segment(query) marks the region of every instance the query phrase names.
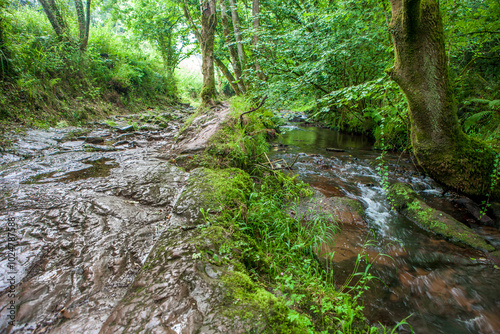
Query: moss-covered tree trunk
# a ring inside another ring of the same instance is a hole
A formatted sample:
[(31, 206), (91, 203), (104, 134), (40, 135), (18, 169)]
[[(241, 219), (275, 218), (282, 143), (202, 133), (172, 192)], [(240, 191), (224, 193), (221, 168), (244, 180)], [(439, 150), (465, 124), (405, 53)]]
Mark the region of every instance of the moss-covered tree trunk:
[(200, 0), (201, 18), (201, 23), (200, 42), (202, 54), (202, 63), (203, 85), (201, 93), (201, 100), (204, 105), (214, 105), (217, 103), (216, 98), (215, 77), (214, 68), (214, 47), (215, 33), (217, 21), (216, 14), (216, 0)]
[[(456, 105), (449, 80), (442, 21), (437, 0), (391, 0), (392, 18), (390, 26), (395, 52), (395, 64), (388, 74), (400, 86), (407, 98), (411, 122), (411, 137), (414, 153), (419, 163), (432, 177), (452, 188), (473, 195), (484, 195), (490, 191), (490, 176), (493, 170), (495, 153), (483, 143), (475, 139), (470, 138), (463, 133), (458, 122)], [(498, 196), (500, 193), (498, 185), (492, 194)]]
[(62, 39), (69, 39), (68, 32), (68, 28), (60, 11), (57, 5), (54, 0), (40, 0), (45, 13), (46, 13), (47, 17), (58, 37)]

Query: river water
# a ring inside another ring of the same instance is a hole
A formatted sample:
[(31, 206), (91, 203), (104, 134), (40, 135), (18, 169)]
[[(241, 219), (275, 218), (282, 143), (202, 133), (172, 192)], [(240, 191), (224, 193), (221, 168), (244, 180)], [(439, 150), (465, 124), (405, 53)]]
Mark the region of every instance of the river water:
[[(329, 197), (345, 196), (359, 200), (364, 206), (367, 226), (343, 232), (337, 236), (334, 268), (339, 284), (351, 273), (358, 253), (364, 250), (373, 263), (371, 273), (380, 279), (370, 281), (371, 288), (364, 296), (365, 312), (370, 320), (390, 326), (409, 316), (407, 320), (415, 333), (500, 333), (500, 268), (481, 252), (462, 248), (423, 231), (404, 217), (391, 209), (380, 184), (381, 180), (376, 169), (380, 152), (373, 149), (373, 143), (365, 137), (345, 134), (322, 128), (290, 125), (283, 128), (287, 131), (274, 145), (270, 160), (284, 159), (289, 165), (296, 161), (292, 173), (298, 173), (300, 178)], [(471, 227), (496, 247), (500, 249), (500, 233), (496, 228), (476, 225), (472, 216), (452, 203), (459, 195), (449, 192), (445, 193), (433, 180), (416, 169), (409, 156), (388, 153), (384, 158), (384, 163), (389, 169), (389, 182), (408, 182), (433, 207), (448, 213)], [(399, 328), (400, 333), (410, 331), (409, 326)], [(334, 148), (341, 152), (330, 150)]]

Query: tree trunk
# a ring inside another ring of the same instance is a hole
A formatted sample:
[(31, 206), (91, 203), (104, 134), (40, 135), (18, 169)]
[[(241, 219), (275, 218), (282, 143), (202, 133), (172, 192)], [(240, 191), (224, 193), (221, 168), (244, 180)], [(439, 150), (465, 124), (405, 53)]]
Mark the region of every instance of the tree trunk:
[(87, 0), (86, 9), (85, 13), (84, 10), (82, 0), (74, 0), (77, 16), (79, 28), (79, 38), (80, 48), (82, 51), (85, 50), (88, 44), (89, 31), (90, 21), (90, 8), (91, 0)]
[(11, 56), (10, 52), (7, 48), (5, 44), (4, 37), (4, 19), (3, 15), (4, 15), (3, 11), (4, 9), (0, 6), (0, 68), (0, 80), (3, 80), (8, 77), (11, 72), (11, 64), (9, 60)]
[(240, 61), (242, 71), (243, 69), (244, 71), (246, 64), (246, 57), (244, 52), (241, 33), (240, 28), (240, 22), (235, 1), (236, 0), (229, 0), (230, 4), (230, 8), (232, 16), (232, 20), (234, 29), (234, 33), (237, 45), (238, 56)]
[(216, 13), (216, 0), (200, 0), (201, 20), (201, 25), (200, 42), (202, 54), (202, 64), (203, 84), (201, 94), (201, 100), (204, 105), (217, 105), (216, 96), (214, 66), (214, 49), (215, 31), (217, 22)]
[(253, 26), (254, 34), (252, 40), (254, 51), (254, 60), (255, 68), (257, 75), (260, 80), (266, 80), (265, 76), (261, 69), (260, 64), (255, 54), (256, 52), (258, 56), (258, 45), (259, 41), (260, 19), (260, 7), (259, 0), (253, 0), (252, 4), (252, 8)]
[(232, 43), (230, 33), (229, 25), (229, 21), (226, 14), (226, 9), (224, 4), (225, 0), (221, 0), (221, 21), (223, 29), (223, 33), (227, 44), (230, 58), (232, 66), (234, 70), (234, 75), (238, 86), (238, 90), (235, 90), (236, 95), (246, 94), (246, 90), (244, 82), (242, 77), (241, 66), (236, 49)]
[(66, 38), (67, 28), (65, 22), (54, 0), (40, 0), (40, 2), (56, 34), (60, 38)]
[(219, 69), (228, 81), (234, 91), (236, 95), (241, 95), (241, 91), (239, 91), (239, 89), (238, 84), (237, 86), (235, 82), (236, 80), (235, 79), (227, 68), (221, 60), (217, 58), (215, 58), (215, 63)]
[[(485, 195), (489, 192), (491, 183), (490, 176), (494, 169), (495, 152), (477, 139), (470, 138), (463, 133), (458, 122), (456, 105), (449, 80), (442, 22), (437, 0), (391, 0), (392, 18), (390, 25), (395, 51), (394, 67), (387, 72), (403, 91), (407, 98), (411, 123), (411, 139), (414, 153), (418, 161), (425, 170), (438, 181), (454, 189), (473, 195)], [(498, 184), (491, 195), (500, 196)]]
[(86, 9), (86, 16), (85, 31), (85, 35), (81, 45), (83, 51), (84, 50), (85, 50), (88, 44), (89, 35), (90, 25), (90, 16), (91, 0), (87, 0)]
[(86, 22), (85, 17), (85, 13), (83, 7), (82, 0), (74, 0), (77, 16), (78, 23), (79, 27), (79, 41), (81, 46), (86, 34), (85, 31)]

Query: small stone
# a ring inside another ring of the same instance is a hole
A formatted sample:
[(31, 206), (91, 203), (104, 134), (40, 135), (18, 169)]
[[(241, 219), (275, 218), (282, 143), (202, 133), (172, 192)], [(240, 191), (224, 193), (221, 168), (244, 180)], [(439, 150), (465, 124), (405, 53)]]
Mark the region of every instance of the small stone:
[(85, 142), (93, 144), (100, 144), (104, 143), (104, 138), (100, 137), (86, 137), (85, 140)]
[(131, 132), (134, 131), (134, 127), (133, 125), (130, 125), (126, 126), (118, 128), (118, 131), (123, 133), (127, 132)]

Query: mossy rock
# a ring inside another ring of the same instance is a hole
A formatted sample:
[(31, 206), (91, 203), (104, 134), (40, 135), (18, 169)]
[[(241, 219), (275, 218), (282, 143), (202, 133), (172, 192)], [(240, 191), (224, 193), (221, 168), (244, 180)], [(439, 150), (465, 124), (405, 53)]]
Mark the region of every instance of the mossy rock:
[(290, 210), (296, 214), (300, 215), (302, 221), (313, 221), (317, 219), (320, 219), (334, 223), (345, 225), (360, 225), (365, 226), (366, 224), (363, 218), (364, 214), (364, 209), (361, 203), (357, 200), (346, 197), (327, 197), (318, 191), (315, 191), (312, 196), (301, 199), (297, 208), (290, 207)]
[(236, 168), (231, 168), (220, 170), (214, 170), (206, 168), (197, 168), (191, 172), (186, 182), (185, 187), (174, 208), (174, 219), (173, 223), (177, 225), (195, 225), (200, 223), (203, 219), (203, 213), (217, 213), (225, 209), (231, 209), (243, 207), (251, 186), (250, 176), (245, 172)]
[(486, 242), (483, 238), (478, 235), (470, 228), (456, 220), (452, 217), (445, 213), (430, 207), (407, 185), (402, 183), (396, 183), (389, 189), (389, 195), (396, 209), (421, 228), (429, 232), (440, 236), (449, 241), (462, 246), (467, 246), (487, 252), (491, 252), (496, 249)]

